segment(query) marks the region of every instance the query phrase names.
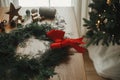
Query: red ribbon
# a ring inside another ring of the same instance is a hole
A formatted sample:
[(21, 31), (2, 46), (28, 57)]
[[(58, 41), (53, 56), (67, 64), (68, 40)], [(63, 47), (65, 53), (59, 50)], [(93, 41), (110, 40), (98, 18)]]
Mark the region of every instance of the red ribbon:
[(78, 51), (78, 52), (83, 53), (87, 50), (86, 49), (78, 45), (82, 44), (86, 44), (82, 41), (83, 39), (84, 38), (72, 39), (64, 39), (64, 36), (65, 32), (60, 30), (52, 30), (48, 32), (47, 31), (47, 36), (53, 40), (55, 42), (50, 45), (50, 46), (52, 49), (65, 47), (68, 46), (72, 47)]

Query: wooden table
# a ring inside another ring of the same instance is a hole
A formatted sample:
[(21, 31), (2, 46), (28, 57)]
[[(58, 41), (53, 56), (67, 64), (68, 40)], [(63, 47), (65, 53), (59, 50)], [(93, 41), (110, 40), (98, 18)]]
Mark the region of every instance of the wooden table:
[[(52, 78), (49, 80), (86, 80), (85, 70), (84, 66), (83, 55), (74, 51), (73, 50), (74, 54), (75, 55), (70, 56), (70, 60), (66, 63), (62, 63), (58, 66), (55, 68), (55, 72), (59, 73)], [(72, 38), (77, 38), (79, 37), (78, 34), (77, 26), (75, 17), (74, 10), (73, 8), (55, 8), (57, 9), (57, 13), (64, 18), (67, 24), (66, 26), (66, 30), (70, 32), (71, 34), (72, 32)], [(6, 12), (10, 9), (6, 8), (0, 8), (0, 20), (8, 19), (8, 15), (5, 14), (5, 12)], [(21, 9), (20, 9), (19, 13), (21, 14), (25, 14), (25, 10), (28, 9), (33, 9), (31, 8), (23, 8)]]

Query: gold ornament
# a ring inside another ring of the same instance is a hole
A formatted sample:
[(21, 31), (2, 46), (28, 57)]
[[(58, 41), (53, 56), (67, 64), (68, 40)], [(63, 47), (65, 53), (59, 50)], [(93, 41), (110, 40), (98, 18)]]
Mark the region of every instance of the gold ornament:
[(105, 2), (109, 5), (111, 5), (111, 0), (107, 0), (107, 2)]

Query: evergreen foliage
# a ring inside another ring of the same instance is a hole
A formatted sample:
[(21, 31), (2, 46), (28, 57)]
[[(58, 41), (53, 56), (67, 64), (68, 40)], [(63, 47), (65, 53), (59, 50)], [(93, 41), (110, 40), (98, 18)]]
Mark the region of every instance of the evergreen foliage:
[(51, 40), (46, 36), (46, 32), (51, 31), (49, 30), (54, 29), (50, 26), (52, 25), (47, 24), (43, 24), (39, 25), (38, 23), (31, 23), (29, 24), (24, 26), (24, 29), (22, 25), (18, 25), (19, 28), (16, 29), (9, 33), (0, 33), (0, 80), (46, 80), (52, 76), (56, 74), (54, 71), (55, 66), (59, 64), (62, 60), (68, 57), (67, 51), (68, 53), (68, 49), (67, 47), (58, 49), (50, 49), (43, 54), (42, 56), (35, 58), (34, 56), (31, 58), (27, 57), (29, 56), (24, 56), (16, 55), (16, 49), (19, 44), (23, 42), (27, 39), (33, 36), (38, 39), (41, 40), (45, 40), (51, 42), (53, 41)]
[(103, 44), (101, 45), (106, 45), (108, 46), (111, 42), (113, 45), (118, 44), (119, 46), (120, 42), (120, 19), (119, 21), (120, 17), (120, 1), (118, 0), (92, 0), (93, 2), (94, 3), (90, 3), (89, 6), (91, 9), (91, 11), (89, 13), (90, 17), (88, 21), (88, 19), (84, 19), (85, 23), (84, 26), (87, 27), (88, 30), (86, 34), (86, 37), (90, 39), (90, 41), (88, 45), (93, 44), (94, 44), (98, 45), (100, 41)]

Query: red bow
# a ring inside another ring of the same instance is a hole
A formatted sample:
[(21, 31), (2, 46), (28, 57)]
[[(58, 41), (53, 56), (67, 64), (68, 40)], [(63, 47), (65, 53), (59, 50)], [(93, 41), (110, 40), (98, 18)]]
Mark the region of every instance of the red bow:
[(52, 49), (65, 47), (68, 46), (70, 46), (77, 50), (78, 52), (83, 53), (87, 50), (86, 49), (82, 47), (79, 46), (79, 44), (84, 44), (86, 43), (82, 42), (83, 38), (73, 39), (64, 39), (64, 36), (65, 32), (60, 30), (52, 30), (48, 32), (47, 31), (47, 36), (53, 40), (54, 41), (56, 41), (50, 45)]

